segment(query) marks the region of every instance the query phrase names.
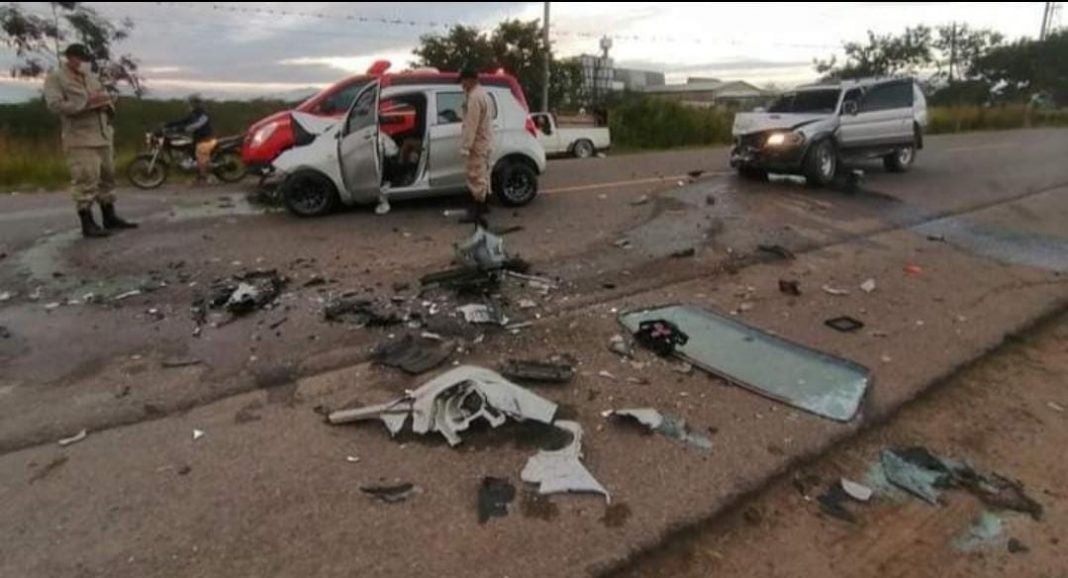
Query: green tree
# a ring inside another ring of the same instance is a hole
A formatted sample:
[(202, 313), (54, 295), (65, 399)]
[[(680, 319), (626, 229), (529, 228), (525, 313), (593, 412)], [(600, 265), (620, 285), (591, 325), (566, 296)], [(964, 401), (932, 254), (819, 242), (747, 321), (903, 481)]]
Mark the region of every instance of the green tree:
[(932, 29), (925, 26), (909, 27), (900, 35), (878, 35), (869, 30), (867, 43), (850, 42), (843, 45), (846, 58), (842, 64), (833, 56), (827, 60), (816, 60), (814, 64), (816, 71), (828, 79), (842, 79), (914, 73), (933, 64), (935, 60)]
[(27, 12), (19, 2), (0, 7), (0, 42), (14, 50), (17, 61), (11, 70), (12, 77), (37, 78), (58, 64), (60, 46), (65, 43), (78, 42), (86, 45), (94, 56), (96, 67), (109, 90), (116, 91), (119, 82), (129, 85), (139, 96), (144, 90), (136, 60), (129, 54), (113, 54), (113, 45), (127, 39), (134, 25), (128, 18), (115, 24), (94, 9), (78, 2), (51, 2), (52, 16), (43, 16)]
[(550, 99), (553, 110), (560, 111), (576, 111), (580, 108), (589, 104), (589, 96), (585, 90), (581, 61), (577, 58), (569, 58), (561, 60), (554, 61), (551, 66)]
[(997, 87), (1000, 96), (1006, 100), (1025, 101), (1040, 93), (1047, 93), (1060, 106), (1068, 105), (1068, 31), (1061, 31), (1051, 35), (1044, 41), (1026, 39), (995, 48), (975, 61), (969, 73)]
[(932, 44), (938, 55), (936, 59), (940, 77), (947, 79), (951, 84), (959, 80), (974, 80), (972, 69), (975, 62), (1003, 42), (1004, 38), (1000, 33), (985, 29), (973, 29), (965, 24), (939, 26)]
[(433, 67), (443, 70), (458, 71), (465, 66), (472, 66), (482, 70), (488, 70), (496, 64), (496, 58), (488, 36), (475, 28), (460, 25), (452, 27), (445, 35), (432, 34), (421, 36), (419, 45), (413, 52), (420, 66)]
[[(544, 49), (541, 26), (538, 21), (505, 20), (489, 35), (471, 27), (455, 26), (443, 35), (432, 34), (423, 36), (414, 51), (418, 65), (453, 71), (469, 65), (486, 72), (501, 69), (515, 76), (534, 109), (540, 109), (544, 75)], [(554, 108), (579, 106), (582, 101), (582, 69), (576, 59), (551, 62), (550, 101)]]

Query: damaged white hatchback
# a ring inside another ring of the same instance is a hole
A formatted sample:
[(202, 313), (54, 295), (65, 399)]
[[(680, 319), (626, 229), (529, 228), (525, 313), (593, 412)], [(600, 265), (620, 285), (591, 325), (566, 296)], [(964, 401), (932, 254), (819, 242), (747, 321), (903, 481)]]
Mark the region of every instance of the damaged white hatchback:
[[(340, 205), (369, 205), (377, 202), (466, 193), (465, 159), (460, 155), (464, 94), (459, 84), (397, 85), (383, 87), (373, 81), (357, 95), (347, 115), (339, 121), (300, 113), (292, 113), (295, 146), (277, 157), (272, 166), (282, 177), (281, 196), (289, 211), (304, 217), (320, 216), (331, 212)], [(546, 165), (545, 152), (529, 126), (526, 109), (506, 87), (485, 86), (493, 103), (494, 150), (491, 159), (493, 192), (501, 203), (511, 206), (525, 205), (534, 199), (538, 191), (538, 179)]]

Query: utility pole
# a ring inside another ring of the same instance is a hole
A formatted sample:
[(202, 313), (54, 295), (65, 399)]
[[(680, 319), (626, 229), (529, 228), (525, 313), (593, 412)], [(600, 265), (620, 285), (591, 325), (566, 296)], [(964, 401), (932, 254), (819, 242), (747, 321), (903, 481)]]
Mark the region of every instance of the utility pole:
[(1041, 29), (1039, 39), (1046, 40), (1052, 34), (1059, 24), (1058, 18), (1061, 6), (1061, 2), (1046, 2), (1045, 4)]
[(950, 46), (950, 57), (948, 77), (949, 84), (953, 84), (954, 80), (954, 72), (956, 64), (957, 31), (957, 26), (955, 22), (953, 22), (951, 27)]
[(541, 105), (542, 112), (550, 112), (549, 100), (551, 76), (551, 54), (550, 31), (550, 2), (546, 1), (544, 4), (543, 33), (543, 87)]
[(1048, 33), (1049, 21), (1050, 21), (1051, 11), (1052, 2), (1046, 2), (1044, 6), (1044, 10), (1042, 23), (1040, 33), (1039, 40), (1045, 40)]

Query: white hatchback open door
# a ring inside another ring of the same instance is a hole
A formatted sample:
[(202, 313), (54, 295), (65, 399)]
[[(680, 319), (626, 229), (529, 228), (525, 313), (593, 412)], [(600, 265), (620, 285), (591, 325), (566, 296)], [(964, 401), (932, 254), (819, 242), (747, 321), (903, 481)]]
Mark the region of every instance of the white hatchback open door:
[(378, 113), (380, 92), (378, 82), (373, 82), (363, 89), (356, 97), (339, 134), (338, 149), (338, 157), (344, 185), (355, 202), (363, 204), (373, 203), (378, 197), (381, 189), (382, 162), (379, 141)]

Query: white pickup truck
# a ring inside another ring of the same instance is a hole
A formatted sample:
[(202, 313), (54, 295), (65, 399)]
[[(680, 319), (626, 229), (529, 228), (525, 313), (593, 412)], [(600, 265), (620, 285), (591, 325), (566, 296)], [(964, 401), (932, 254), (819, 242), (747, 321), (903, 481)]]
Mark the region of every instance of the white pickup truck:
[(571, 155), (577, 158), (589, 158), (611, 147), (610, 129), (606, 127), (588, 126), (558, 126), (555, 115), (548, 113), (533, 113), (531, 118), (537, 128), (537, 139), (543, 146), (547, 156)]

